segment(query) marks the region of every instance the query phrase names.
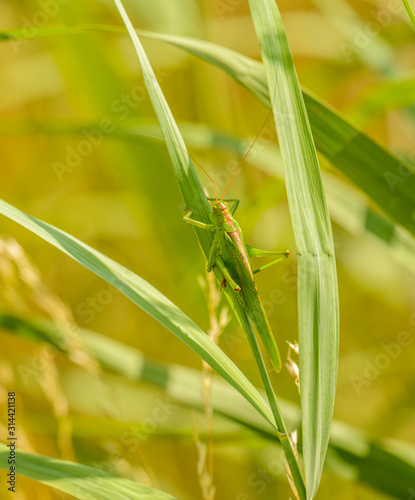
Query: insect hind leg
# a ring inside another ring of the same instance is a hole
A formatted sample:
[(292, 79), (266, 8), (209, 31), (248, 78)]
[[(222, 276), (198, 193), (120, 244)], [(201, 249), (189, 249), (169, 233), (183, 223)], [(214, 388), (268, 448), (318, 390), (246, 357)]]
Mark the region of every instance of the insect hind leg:
[(221, 272), (222, 272), (224, 280), (222, 281), (221, 285), (222, 289), (226, 284), (227, 283), (237, 292), (241, 291), (241, 287), (234, 281), (224, 263), (221, 257), (218, 257), (216, 263)]

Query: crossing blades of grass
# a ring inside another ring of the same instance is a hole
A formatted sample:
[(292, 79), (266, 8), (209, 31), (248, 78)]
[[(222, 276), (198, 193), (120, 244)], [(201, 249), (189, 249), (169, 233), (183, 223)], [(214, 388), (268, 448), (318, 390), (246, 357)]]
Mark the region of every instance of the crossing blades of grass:
[(314, 498), (317, 492), (328, 444), (333, 411), (337, 375), (339, 330), (337, 278), (330, 221), (321, 180), (319, 166), (306, 111), (281, 18), (277, 6), (273, 0), (249, 0), (250, 9), (258, 39), (271, 95), (275, 94), (273, 108), (285, 173), (287, 192), (298, 255), (298, 299), (301, 397), (302, 411), (303, 450), (308, 500)]
[[(394, 222), (401, 224), (415, 237), (415, 219), (412, 214), (415, 203), (415, 179), (414, 170), (407, 162), (394, 156), (347, 120), (331, 107), (303, 88), (303, 95), (316, 147), (333, 165), (353, 182), (375, 202)], [(264, 69), (262, 64), (233, 50), (213, 43), (181, 36), (167, 35), (137, 30), (140, 35), (169, 43), (186, 51), (225, 71), (266, 105), (270, 107), (270, 99), (268, 94)], [(39, 28), (31, 38), (104, 31), (121, 34), (125, 29), (117, 26), (99, 25), (82, 25)], [(13, 30), (0, 30), (0, 41), (19, 41), (28, 39), (26, 29)]]
[[(326, 467), (340, 478), (349, 479), (351, 474), (355, 475), (359, 482), (398, 499), (403, 498), (415, 481), (415, 446), (395, 440), (381, 440), (340, 421), (333, 421)], [(158, 363), (145, 357), (143, 353), (116, 340), (89, 330), (77, 328), (76, 332), (86, 351), (105, 369), (134, 381), (139, 381), (159, 388), (169, 397), (181, 403), (182, 406), (203, 411), (204, 407), (203, 395), (200, 388), (203, 383), (203, 375), (201, 371), (178, 365)], [(218, 377), (213, 377), (212, 405), (216, 412), (255, 432), (271, 444), (275, 444), (275, 430), (235, 391)], [(45, 342), (69, 355), (68, 342), (64, 334), (65, 328), (45, 319), (35, 318), (30, 319), (0, 312), (0, 328), (24, 339), (30, 339), (36, 342)], [(297, 428), (300, 420), (300, 407), (279, 397), (279, 402), (289, 428)], [(107, 433), (107, 427), (103, 426), (102, 432)], [(141, 386), (137, 386), (137, 391), (141, 391)], [(120, 431), (116, 426), (118, 437)]]
[[(210, 223), (210, 208), (196, 173), (188, 155), (183, 140), (173, 117), (135, 30), (120, 0), (114, 0), (119, 12), (126, 26), (135, 48), (141, 67), (148, 92), (158, 119), (171, 158), (182, 195), (186, 205), (192, 209), (195, 214), (195, 219), (204, 222)], [(225, 287), (224, 291), (238, 320), (245, 334), (259, 371), (275, 421), (279, 437), (295, 484), (301, 499), (305, 498), (303, 482), (297, 461), (270, 381), (269, 375), (262, 358), (252, 325), (245, 310), (237, 299), (236, 294), (230, 287)], [(196, 230), (203, 251), (208, 258), (212, 240), (212, 236), (207, 230)], [(223, 275), (215, 266), (214, 272), (219, 284), (223, 281)]]
[[(406, 228), (415, 237), (415, 220), (413, 215), (415, 202), (415, 170), (404, 160), (396, 157), (343, 117), (338, 112), (303, 88), (302, 92), (316, 147), (335, 167), (365, 193), (395, 222)], [(270, 98), (267, 91), (265, 72), (262, 64), (235, 51), (206, 41), (161, 34), (142, 32), (142, 35), (170, 43), (189, 52), (226, 72), (266, 105), (270, 106)]]
[(39, 236), (118, 289), (131, 300), (177, 336), (192, 349), (237, 390), (269, 421), (273, 421), (272, 414), (261, 396), (236, 366), (210, 338), (201, 330), (181, 311), (161, 293), (140, 277), (121, 265), (63, 231), (22, 212), (0, 199), (0, 213), (20, 224)]

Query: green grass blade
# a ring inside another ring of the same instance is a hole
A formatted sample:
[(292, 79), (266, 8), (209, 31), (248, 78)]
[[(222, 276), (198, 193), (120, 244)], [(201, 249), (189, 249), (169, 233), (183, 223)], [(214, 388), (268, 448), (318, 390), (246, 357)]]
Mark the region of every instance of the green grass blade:
[[(415, 237), (415, 220), (413, 216), (415, 203), (415, 170), (403, 160), (395, 157), (345, 120), (339, 121), (339, 116), (336, 112), (317, 100), (305, 95), (305, 100), (312, 125), (314, 139), (320, 146), (319, 150), (344, 174), (376, 203), (384, 213), (388, 215), (392, 220), (406, 228)], [(320, 117), (324, 110), (324, 120)]]
[(302, 409), (303, 452), (308, 499), (313, 499), (316, 495), (322, 472), (329, 439), (334, 403), (337, 374), (339, 329), (337, 278), (330, 221), (321, 180), (319, 166), (305, 107), (279, 11), (273, 0), (250, 0), (249, 4), (260, 47), (271, 95), (275, 94), (273, 109), (284, 167), (289, 204), (298, 255), (298, 297), (301, 397)]
[[(110, 473), (98, 468), (52, 458), (32, 454), (17, 450), (17, 473), (45, 484), (71, 495), (78, 499), (83, 500), (130, 500), (152, 499), (157, 500), (173, 500), (172, 496), (158, 490), (138, 484)], [(9, 449), (5, 444), (0, 443), (0, 468), (9, 471), (10, 467), (8, 463)], [(17, 484), (19, 480), (17, 476)]]
[(412, 8), (409, 2), (409, 0), (402, 0), (403, 3), (410, 19), (414, 28), (415, 28), (415, 16), (413, 12)]
[(39, 236), (121, 291), (127, 297), (176, 335), (192, 349), (237, 390), (267, 419), (272, 422), (272, 414), (261, 396), (236, 366), (210, 338), (201, 330), (194, 323), (160, 292), (140, 277), (121, 265), (63, 231), (22, 212), (0, 199), (0, 213), (20, 224)]

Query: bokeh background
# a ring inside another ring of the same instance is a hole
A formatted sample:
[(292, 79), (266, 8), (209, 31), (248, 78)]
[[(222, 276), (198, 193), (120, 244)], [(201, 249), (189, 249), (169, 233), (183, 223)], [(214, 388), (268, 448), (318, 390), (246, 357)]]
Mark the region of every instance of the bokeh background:
[[(0, 99), (1, 197), (21, 209), (64, 230), (130, 268), (161, 291), (206, 331), (209, 326), (205, 266), (192, 229), (181, 221), (184, 208), (164, 144), (132, 132), (141, 130), (160, 135), (130, 38), (122, 33), (92, 32), (54, 35), (0, 43)], [(149, 418), (166, 395), (150, 384), (135, 382), (98, 370), (92, 359), (77, 351), (78, 358), (44, 350), (45, 345), (1, 327), (0, 382), (2, 393), (0, 423), (6, 424), (5, 391), (16, 390), (20, 410), (18, 416), (20, 446), (28, 451), (94, 465), (164, 490), (183, 499), (202, 498), (197, 467), (206, 434), (205, 416), (178, 403), (164, 422), (145, 435), (133, 452), (120, 438), (128, 427)], [(414, 390), (415, 319), (414, 242), (401, 230), (399, 244), (390, 245), (358, 223), (370, 202), (322, 158), (338, 264), (341, 322), (340, 359), (335, 417), (377, 443), (385, 439), (398, 440), (412, 461), (415, 447)], [(415, 33), (400, 1), (278, 0), (301, 84), (337, 109), (387, 149), (413, 160), (415, 120), (412, 104), (414, 96)], [(180, 341), (116, 290), (28, 231), (3, 218), (0, 222), (0, 311), (20, 317), (42, 317), (92, 330), (142, 351), (149, 360), (201, 369), (201, 360)], [(268, 110), (223, 72), (163, 42), (143, 38), (144, 46), (192, 155), (201, 163), (223, 189), (235, 166), (267, 117)], [(283, 181), (272, 174), (273, 164), (280, 164), (274, 126), (271, 119), (227, 194), (241, 198), (238, 220), (249, 243), (264, 249), (291, 249), (291, 259), (257, 276), (258, 286), (284, 358), (297, 336), (295, 247)], [(257, 59), (261, 58), (246, 0), (125, 0), (125, 5), (138, 29), (207, 39)], [(269, 441), (215, 414), (213, 421), (213, 478), (217, 500), (293, 498), (283, 472), (266, 469)], [(28, 37), (39, 34), (39, 28), (98, 24), (122, 25), (112, 1), (0, 1), (0, 29), (27, 28)], [(323, 475), (319, 499), (385, 499), (391, 496), (360, 481), (361, 469), (337, 464), (333, 458)], [(230, 320), (218, 343), (255, 384), (260, 385), (257, 370), (235, 319)], [(70, 497), (21, 477), (16, 499), (50, 499)], [(280, 396), (299, 404), (298, 390), (287, 369), (273, 380)], [(99, 135), (96, 128), (110, 121), (115, 130)], [(214, 191), (202, 171), (200, 177), (210, 195)], [(407, 485), (407, 499), (415, 492), (415, 483)], [(1, 498), (9, 498), (1, 481)], [(399, 348), (388, 346), (404, 339)]]

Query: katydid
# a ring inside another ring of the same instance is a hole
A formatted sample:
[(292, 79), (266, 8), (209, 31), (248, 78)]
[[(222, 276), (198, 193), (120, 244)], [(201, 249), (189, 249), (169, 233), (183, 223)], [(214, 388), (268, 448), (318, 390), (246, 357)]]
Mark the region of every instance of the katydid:
[[(273, 366), (278, 373), (281, 369), (281, 360), (275, 340), (261, 300), (257, 290), (254, 275), (260, 271), (269, 267), (287, 258), (289, 254), (289, 250), (273, 252), (257, 249), (246, 244), (241, 229), (233, 216), (239, 204), (239, 199), (224, 199), (224, 194), (259, 136), (266, 121), (231, 178), (220, 199), (215, 183), (203, 168), (199, 166), (208, 176), (214, 185), (216, 193), (216, 198), (208, 198), (211, 203), (211, 224), (206, 224), (191, 218), (192, 210), (186, 207), (186, 214), (183, 218), (185, 222), (200, 228), (216, 232), (210, 249), (207, 267), (209, 273), (215, 265), (222, 274), (223, 279), (220, 287), (232, 286), (240, 303), (247, 312), (264, 345)], [(272, 256), (279, 255), (276, 260), (255, 270), (251, 268), (250, 257)], [(227, 202), (234, 202), (230, 208)]]
[[(270, 252), (257, 249), (246, 244), (241, 230), (237, 222), (233, 217), (240, 200), (233, 199), (229, 200), (215, 198), (212, 204), (211, 224), (206, 224), (191, 218), (192, 211), (187, 208), (187, 213), (184, 217), (184, 221), (200, 228), (216, 232), (213, 241), (210, 251), (207, 267), (209, 273), (215, 265), (221, 271), (223, 278), (220, 287), (232, 286), (240, 303), (247, 312), (263, 343), (273, 366), (278, 373), (281, 369), (281, 360), (277, 346), (261, 300), (255, 284), (254, 274), (288, 257), (289, 251)], [(258, 257), (267, 255), (279, 255), (280, 257), (272, 262), (253, 271), (248, 257)], [(229, 208), (227, 201), (232, 201), (233, 205)]]

